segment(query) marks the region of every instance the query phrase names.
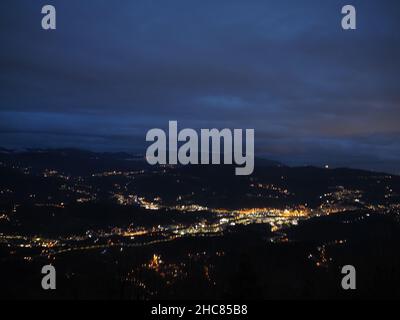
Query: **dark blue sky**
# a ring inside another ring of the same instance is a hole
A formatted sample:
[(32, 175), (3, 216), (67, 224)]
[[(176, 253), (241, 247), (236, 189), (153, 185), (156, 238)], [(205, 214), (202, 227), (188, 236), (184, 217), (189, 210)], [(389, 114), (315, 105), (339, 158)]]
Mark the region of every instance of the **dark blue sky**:
[[(117, 0), (49, 0), (45, 1), (1, 0), (0, 5), (0, 146), (11, 148), (42, 147), (77, 147), (96, 150), (119, 150), (145, 152), (145, 132), (154, 127), (166, 128), (169, 120), (178, 120), (180, 128), (256, 128), (256, 156), (263, 156), (290, 164), (326, 164), (384, 170), (400, 173), (400, 60), (400, 2), (396, 0), (303, 0), (255, 1), (215, 0), (211, 1), (171, 0), (147, 1)], [(41, 6), (52, 3), (57, 9), (57, 30), (49, 33), (41, 29)], [(351, 3), (357, 7), (357, 31), (342, 31), (341, 26), (341, 7)]]

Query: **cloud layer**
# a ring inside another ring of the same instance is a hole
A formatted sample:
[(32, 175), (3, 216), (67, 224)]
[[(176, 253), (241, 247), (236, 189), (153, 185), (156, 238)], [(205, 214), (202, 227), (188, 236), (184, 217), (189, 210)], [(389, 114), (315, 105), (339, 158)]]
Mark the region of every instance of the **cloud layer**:
[(40, 28), (41, 4), (19, 0), (3, 0), (0, 5), (0, 38), (2, 45), (0, 55), (0, 145), (11, 147), (75, 146), (101, 150), (122, 150), (142, 151), (145, 147), (144, 137), (148, 129), (167, 126), (168, 120), (178, 120), (180, 126), (198, 128), (256, 128), (256, 150), (258, 154), (293, 164), (331, 164), (400, 172), (400, 85), (399, 81), (400, 61), (400, 4), (395, 0), (352, 1), (357, 9), (358, 31), (343, 31), (340, 24), (343, 1), (292, 0), (270, 1), (179, 1), (122, 1), (88, 0), (50, 1), (57, 7), (57, 31), (47, 33)]

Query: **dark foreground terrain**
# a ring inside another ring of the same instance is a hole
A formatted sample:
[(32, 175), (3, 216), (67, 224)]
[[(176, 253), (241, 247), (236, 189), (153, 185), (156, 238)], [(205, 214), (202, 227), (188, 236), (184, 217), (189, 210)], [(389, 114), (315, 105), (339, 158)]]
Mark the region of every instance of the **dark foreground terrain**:
[[(0, 299), (140, 299), (255, 299), (400, 298), (400, 220), (399, 209), (400, 177), (350, 169), (292, 168), (268, 161), (260, 161), (252, 177), (234, 177), (232, 168), (194, 167), (148, 167), (141, 158), (123, 154), (99, 154), (75, 150), (35, 150), (18, 153), (3, 149), (0, 155)], [(41, 287), (41, 267), (50, 263), (55, 266), (57, 273), (57, 290), (45, 292)], [(357, 291), (344, 291), (341, 286), (343, 265), (353, 265), (357, 272)]]

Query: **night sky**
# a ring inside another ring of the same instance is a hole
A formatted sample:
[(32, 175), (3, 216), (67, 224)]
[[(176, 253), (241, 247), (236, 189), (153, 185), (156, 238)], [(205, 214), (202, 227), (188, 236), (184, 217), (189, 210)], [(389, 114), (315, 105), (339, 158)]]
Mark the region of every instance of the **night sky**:
[[(256, 132), (256, 155), (294, 165), (324, 165), (355, 167), (400, 173), (400, 2), (396, 0), (312, 0), (247, 1), (223, 0), (203, 1), (179, 0), (140, 1), (124, 0), (49, 0), (45, 1), (1, 0), (0, 5), (0, 146), (8, 148), (57, 148), (72, 147), (103, 151), (127, 151), (145, 153), (145, 135), (149, 129), (157, 127), (167, 128), (169, 120), (178, 120), (179, 128), (254, 128)], [(52, 3), (57, 8), (57, 31), (41, 30), (41, 6)], [(341, 27), (341, 7), (352, 3), (357, 9), (357, 31), (343, 31)]]

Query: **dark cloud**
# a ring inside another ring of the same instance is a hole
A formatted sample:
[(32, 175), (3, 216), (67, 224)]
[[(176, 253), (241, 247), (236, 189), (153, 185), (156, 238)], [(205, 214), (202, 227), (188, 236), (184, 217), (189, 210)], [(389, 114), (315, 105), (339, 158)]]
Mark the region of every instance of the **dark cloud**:
[(351, 1), (358, 9), (358, 31), (344, 32), (340, 26), (342, 1), (293, 0), (269, 1), (158, 1), (52, 0), (58, 11), (56, 32), (46, 32), (40, 29), (41, 1), (5, 0), (0, 3), (0, 38), (2, 45), (0, 55), (0, 144), (8, 147), (55, 146), (76, 146), (99, 149), (143, 150), (145, 132), (152, 127), (167, 127), (167, 120), (178, 120), (181, 126), (198, 128), (207, 127), (256, 128), (257, 153), (294, 164), (321, 164), (327, 162), (340, 165), (400, 171), (399, 159), (400, 84), (398, 80), (400, 48), (400, 6), (396, 0)]

